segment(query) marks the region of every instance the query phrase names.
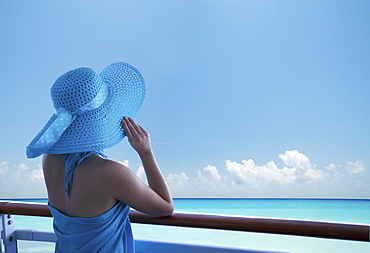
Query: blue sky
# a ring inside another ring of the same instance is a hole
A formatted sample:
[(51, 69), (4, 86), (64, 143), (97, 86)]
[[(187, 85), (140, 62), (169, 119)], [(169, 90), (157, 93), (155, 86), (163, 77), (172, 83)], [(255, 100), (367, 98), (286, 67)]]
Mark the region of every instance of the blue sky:
[[(91, 67), (98, 72), (111, 63), (119, 61), (128, 62), (140, 70), (146, 80), (147, 97), (137, 119), (151, 134), (153, 145), (158, 161), (175, 197), (315, 197), (370, 198), (370, 84), (370, 3), (365, 1), (138, 1), (0, 1), (0, 61), (2, 98), (0, 102), (1, 129), (0, 134), (0, 197), (45, 197), (39, 159), (25, 159), (25, 148), (54, 112), (48, 91), (56, 78), (68, 70), (83, 66)], [(110, 158), (121, 161), (142, 176), (142, 170), (137, 157), (125, 140), (121, 144), (106, 151)]]

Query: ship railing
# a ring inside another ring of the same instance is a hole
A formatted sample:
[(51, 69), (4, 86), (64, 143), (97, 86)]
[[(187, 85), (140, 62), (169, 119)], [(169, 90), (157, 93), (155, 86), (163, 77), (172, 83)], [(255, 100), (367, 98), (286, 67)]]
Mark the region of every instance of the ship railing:
[[(172, 226), (237, 231), (278, 234), (285, 235), (314, 237), (321, 238), (370, 242), (370, 225), (366, 224), (358, 224), (338, 223), (315, 221), (252, 217), (240, 216), (232, 216), (209, 214), (174, 212), (170, 217), (155, 217), (131, 210), (129, 216), (132, 223)], [(0, 217), (1, 215), (0, 228), (2, 240), (5, 249), (5, 253), (17, 253), (17, 240), (41, 241), (48, 242), (55, 242), (56, 238), (53, 232), (38, 231), (33, 229), (16, 229), (13, 215), (24, 215), (31, 216), (52, 217), (50, 212), (46, 204), (9, 201), (0, 202)], [(202, 250), (196, 252), (253, 252), (251, 251), (218, 251), (214, 249), (210, 251)], [(0, 252), (3, 252), (1, 246), (0, 242)]]

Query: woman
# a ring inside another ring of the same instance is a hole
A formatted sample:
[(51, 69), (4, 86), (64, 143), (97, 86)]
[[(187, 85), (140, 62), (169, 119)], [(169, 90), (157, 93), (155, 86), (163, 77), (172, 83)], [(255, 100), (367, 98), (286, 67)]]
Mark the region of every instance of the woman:
[[(43, 154), (43, 170), (49, 198), (49, 207), (54, 219), (54, 230), (57, 237), (55, 252), (134, 252), (133, 239), (128, 215), (130, 207), (154, 216), (167, 216), (172, 214), (174, 208), (170, 192), (155, 159), (151, 146), (149, 134), (133, 120), (142, 104), (145, 93), (144, 81), (140, 73), (128, 63), (115, 63), (108, 66), (99, 74), (88, 68), (80, 68), (67, 72), (56, 80), (51, 89), (51, 94), (56, 112), (27, 148), (27, 157), (32, 158)], [(113, 146), (120, 142), (126, 135), (129, 142), (141, 159), (149, 184), (149, 188), (130, 169), (105, 157), (103, 149)]]

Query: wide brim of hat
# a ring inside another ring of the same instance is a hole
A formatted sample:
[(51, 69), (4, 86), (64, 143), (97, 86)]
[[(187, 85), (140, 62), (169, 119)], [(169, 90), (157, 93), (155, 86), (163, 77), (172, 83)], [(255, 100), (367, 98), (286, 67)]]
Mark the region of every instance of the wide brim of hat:
[[(45, 152), (48, 154), (60, 154), (93, 151), (99, 151), (114, 146), (120, 142), (125, 136), (124, 132), (121, 125), (121, 121), (125, 115), (127, 117), (135, 118), (144, 100), (145, 94), (145, 85), (143, 77), (138, 70), (129, 64), (122, 62), (118, 62), (108, 66), (99, 74), (107, 85), (109, 89), (109, 93), (104, 103), (99, 107), (77, 117), (74, 121), (65, 131), (54, 145)], [(54, 114), (35, 139), (42, 135), (54, 121), (58, 117)]]

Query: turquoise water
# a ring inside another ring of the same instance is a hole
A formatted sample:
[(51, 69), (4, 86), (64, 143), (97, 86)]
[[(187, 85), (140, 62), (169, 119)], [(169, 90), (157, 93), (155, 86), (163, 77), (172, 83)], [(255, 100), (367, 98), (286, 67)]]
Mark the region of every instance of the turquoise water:
[[(343, 222), (370, 224), (370, 200), (322, 199), (175, 199), (175, 210), (181, 212), (189, 212), (208, 213), (265, 217)], [(370, 252), (370, 243), (325, 239), (321, 239), (291, 236), (238, 232), (222, 231), (203, 229), (179, 228), (173, 227), (133, 224), (133, 230), (135, 238), (142, 239), (194, 243), (213, 245), (238, 247), (254, 249), (277, 250), (291, 252), (307, 253), (316, 252), (328, 253), (363, 252)], [(41, 230), (52, 230), (52, 218), (19, 216), (15, 216), (16, 227), (33, 228)], [(20, 252), (53, 252), (53, 245), (49, 243), (19, 242)], [(32, 202), (47, 203), (46, 199), (39, 200), (21, 200)]]
[(251, 216), (297, 219), (345, 222), (358, 223), (366, 223), (370, 224), (370, 200), (327, 199), (179, 199), (175, 201), (176, 209), (180, 211), (223, 214)]

